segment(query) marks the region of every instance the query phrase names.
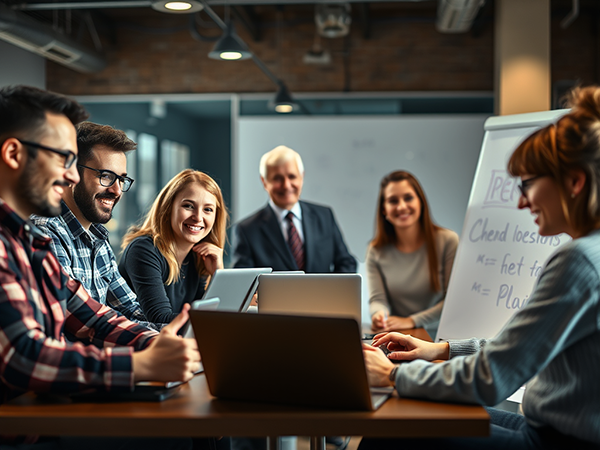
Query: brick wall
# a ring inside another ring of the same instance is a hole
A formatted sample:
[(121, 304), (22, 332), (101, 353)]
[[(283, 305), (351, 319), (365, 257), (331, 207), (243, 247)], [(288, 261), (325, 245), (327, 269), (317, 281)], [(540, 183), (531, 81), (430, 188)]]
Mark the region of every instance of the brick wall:
[[(493, 90), (493, 18), (485, 18), (476, 33), (442, 34), (434, 30), (435, 6), (426, 1), (425, 6), (406, 4), (400, 10), (397, 4), (371, 5), (371, 38), (365, 39), (356, 10), (350, 36), (346, 39), (322, 39), (322, 45), (332, 53), (332, 63), (327, 66), (305, 65), (301, 59), (314, 42), (313, 6), (306, 5), (286, 8), (278, 12), (272, 7), (256, 7), (263, 39), (255, 43), (242, 26), (237, 24), (238, 33), (275, 74), (284, 80), (293, 92), (344, 91), (380, 91)], [(210, 60), (207, 55), (214, 43), (194, 41), (187, 29), (188, 17), (164, 14), (150, 10), (115, 11), (111, 17), (117, 22), (115, 43), (106, 47), (109, 65), (102, 73), (85, 75), (48, 61), (47, 80), (49, 89), (72, 95), (166, 93), (257, 92), (272, 92), (276, 87), (251, 61), (227, 62)], [(559, 29), (557, 18), (552, 21), (552, 80), (579, 79), (586, 83), (597, 81), (598, 40), (595, 15), (583, 15), (566, 30)], [(178, 29), (171, 33), (157, 34), (156, 29)], [(218, 29), (204, 30), (205, 34), (217, 34)], [(125, 25), (135, 23), (142, 31)], [(344, 69), (346, 54), (347, 76)]]

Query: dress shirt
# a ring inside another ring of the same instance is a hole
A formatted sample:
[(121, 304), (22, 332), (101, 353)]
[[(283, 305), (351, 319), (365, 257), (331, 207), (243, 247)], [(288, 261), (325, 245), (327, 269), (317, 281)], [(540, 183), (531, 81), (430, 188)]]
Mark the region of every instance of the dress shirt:
[(304, 244), (304, 237), (302, 223), (302, 213), (299, 201), (289, 210), (283, 209), (279, 207), (269, 198), (269, 204), (273, 210), (280, 226), (283, 235), (286, 242), (288, 241), (288, 224), (286, 218), (289, 212), (293, 213), (293, 218), (292, 220), (297, 230), (300, 239)]
[[(67, 276), (50, 250), (50, 240), (33, 225), (25, 221), (0, 199), (0, 356), (0, 404), (26, 391), (64, 393), (93, 388), (104, 389), (108, 391), (130, 391), (133, 387), (132, 353), (147, 346), (157, 333), (128, 320), (122, 315), (92, 299), (79, 282)], [(65, 339), (65, 333), (78, 343), (70, 344)]]
[(37, 227), (51, 238), (50, 247), (69, 276), (81, 282), (92, 298), (117, 310), (129, 319), (140, 323), (148, 327), (159, 329), (160, 327), (148, 322), (140, 306), (135, 293), (131, 290), (119, 272), (115, 256), (108, 240), (108, 231), (102, 224), (91, 224), (89, 231), (84, 228), (66, 204), (62, 201), (62, 210), (61, 215), (54, 217), (48, 217), (32, 216), (32, 220)]

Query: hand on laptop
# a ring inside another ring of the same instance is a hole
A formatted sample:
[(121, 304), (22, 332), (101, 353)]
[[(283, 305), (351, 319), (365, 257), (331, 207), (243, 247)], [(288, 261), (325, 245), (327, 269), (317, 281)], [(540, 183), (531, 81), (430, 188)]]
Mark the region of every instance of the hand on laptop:
[(169, 324), (163, 328), (159, 334), (146, 349), (133, 354), (133, 366), (134, 382), (145, 381), (189, 381), (200, 366), (200, 355), (197, 348), (197, 342), (193, 339), (185, 339), (177, 335), (177, 331), (188, 321), (190, 304), (186, 304), (179, 315)]
[(224, 269), (223, 260), (223, 249), (218, 247), (212, 243), (206, 242), (200, 242), (193, 247), (193, 251), (197, 253), (202, 259), (205, 267), (208, 272), (213, 275), (217, 269)]
[(409, 361), (417, 359), (423, 359), (428, 361), (449, 359), (449, 347), (447, 342), (435, 343), (427, 342), (409, 335), (398, 333), (383, 333), (375, 336), (372, 343), (372, 347), (386, 347), (390, 352), (387, 356), (390, 360), (405, 361)]
[(369, 385), (375, 387), (393, 386), (393, 384), (388, 377), (395, 365), (391, 362), (379, 348), (371, 346), (367, 344), (363, 344), (363, 352)]

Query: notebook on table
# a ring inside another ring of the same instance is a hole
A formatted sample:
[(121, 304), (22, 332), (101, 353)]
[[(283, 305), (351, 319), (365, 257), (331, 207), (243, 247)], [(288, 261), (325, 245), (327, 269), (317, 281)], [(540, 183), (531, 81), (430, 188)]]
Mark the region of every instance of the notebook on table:
[(360, 324), (362, 319), (361, 314), (361, 276), (357, 274), (261, 274), (258, 280), (258, 313), (314, 315), (336, 317), (352, 317)]
[(209, 285), (203, 297), (205, 299), (217, 297), (220, 299), (219, 310), (228, 311), (244, 311), (249, 305), (258, 283), (257, 279), (258, 275), (272, 272), (272, 268), (237, 268), (235, 269), (217, 269), (212, 277)]
[(191, 311), (191, 319), (200, 352), (203, 359), (205, 374), (211, 394), (217, 398), (242, 401), (262, 402), (333, 409), (370, 411), (376, 409), (390, 396), (392, 388), (382, 391), (379, 387), (373, 395), (369, 387), (362, 349), (360, 326), (354, 318), (342, 318), (265, 314), (249, 314), (213, 311)]
[(70, 394), (69, 397), (75, 401), (80, 401), (87, 402), (91, 401), (98, 402), (145, 401), (163, 401), (171, 397), (177, 393), (182, 383), (180, 382), (170, 382), (166, 383), (156, 382), (140, 382), (135, 384), (133, 391), (127, 392), (109, 392), (92, 389), (80, 392)]

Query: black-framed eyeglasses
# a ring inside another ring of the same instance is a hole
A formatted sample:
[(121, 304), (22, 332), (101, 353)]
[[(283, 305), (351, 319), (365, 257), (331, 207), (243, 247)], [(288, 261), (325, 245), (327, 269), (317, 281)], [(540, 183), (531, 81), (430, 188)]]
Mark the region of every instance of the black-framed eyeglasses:
[(87, 169), (92, 170), (98, 173), (97, 177), (98, 177), (102, 186), (106, 187), (110, 187), (114, 184), (116, 180), (119, 180), (120, 186), (122, 192), (127, 192), (131, 187), (134, 181), (134, 180), (128, 177), (124, 177), (117, 174), (109, 170), (103, 170), (97, 169), (80, 164), (77, 164), (78, 167), (82, 167)]
[(64, 167), (65, 169), (69, 169), (77, 160), (77, 156), (73, 151), (67, 150), (58, 149), (32, 142), (18, 139), (23, 145), (40, 149), (52, 152), (60, 155), (65, 158)]
[(543, 177), (548, 176), (546, 175), (540, 175), (528, 179), (526, 180), (522, 180), (520, 184), (518, 184), (518, 187), (522, 195), (525, 197), (527, 196), (527, 192), (531, 186), (532, 183), (536, 180)]

